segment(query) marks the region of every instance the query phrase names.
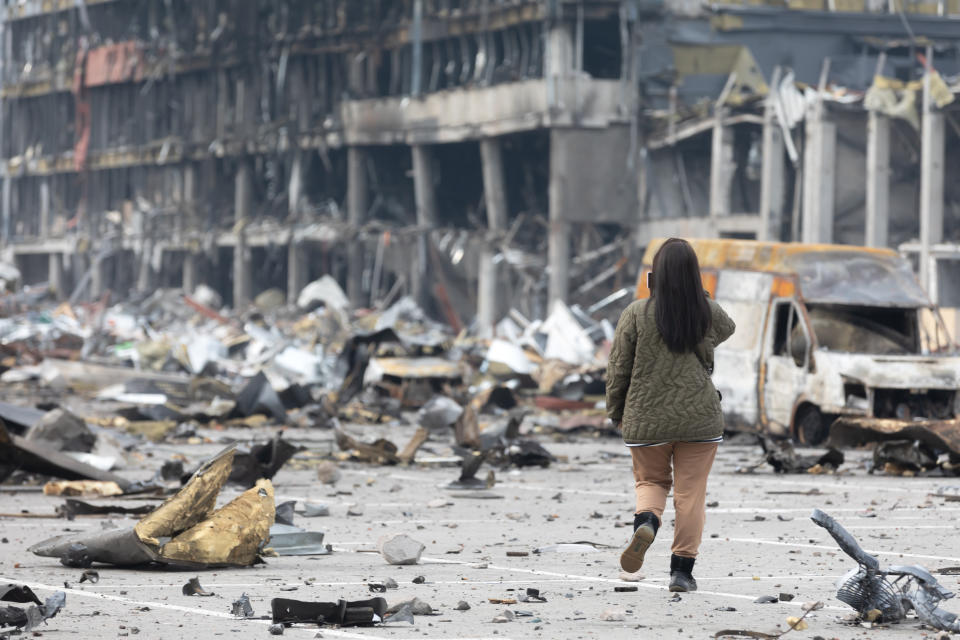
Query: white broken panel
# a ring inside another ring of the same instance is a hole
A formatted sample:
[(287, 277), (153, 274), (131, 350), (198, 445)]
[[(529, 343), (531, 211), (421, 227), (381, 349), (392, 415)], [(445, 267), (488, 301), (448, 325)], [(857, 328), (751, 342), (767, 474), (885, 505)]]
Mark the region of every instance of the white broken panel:
[(495, 363), (504, 365), (511, 371), (516, 374), (524, 375), (533, 373), (536, 367), (529, 359), (521, 348), (507, 341), (498, 339), (492, 341), (487, 353), (486, 360), (490, 363)]
[(715, 297), (718, 302), (731, 301), (763, 303), (769, 300), (773, 281), (773, 274), (727, 269), (719, 270)]
[(568, 308), (562, 301), (556, 300), (553, 304), (551, 312), (539, 330), (547, 335), (547, 345), (545, 351), (545, 358), (561, 360), (570, 364), (583, 365), (593, 362), (596, 350), (595, 344)]

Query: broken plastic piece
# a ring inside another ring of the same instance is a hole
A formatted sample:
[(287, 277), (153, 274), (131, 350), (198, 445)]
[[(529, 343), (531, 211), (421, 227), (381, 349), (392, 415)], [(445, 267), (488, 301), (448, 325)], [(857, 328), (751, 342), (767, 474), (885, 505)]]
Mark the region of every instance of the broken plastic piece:
[(325, 625), (354, 626), (370, 626), (381, 622), (387, 610), (387, 602), (379, 597), (368, 600), (347, 602), (341, 599), (336, 602), (308, 602), (278, 598), (271, 600), (272, 622), (285, 624), (306, 623)]
[(81, 583), (86, 582), (90, 582), (91, 584), (95, 584), (99, 582), (100, 577), (98, 572), (94, 570), (89, 569), (82, 572), (79, 582)]
[(331, 553), (330, 547), (324, 544), (324, 533), (307, 531), (295, 526), (282, 524), (275, 524), (270, 528), (269, 548), (273, 550), (277, 555), (282, 556), (327, 555)]
[(190, 579), (187, 583), (183, 585), (182, 590), (183, 595), (190, 596), (197, 596), (210, 597), (215, 595), (215, 593), (206, 591), (200, 584), (198, 577), (195, 577)]
[(233, 601), (231, 609), (231, 614), (238, 617), (249, 618), (254, 616), (254, 612), (248, 596), (244, 592), (239, 599)]
[(234, 455), (233, 468), (229, 477), (230, 482), (248, 488), (253, 487), (260, 478), (271, 479), (301, 448), (285, 440), (278, 434), (274, 439), (266, 443), (252, 446), (249, 452), (238, 452)]
[(296, 503), (296, 501), (287, 501), (275, 506), (275, 522), (278, 524), (293, 526), (294, 511)]
[(0, 587), (0, 601), (23, 603), (33, 603), (38, 605), (43, 604), (32, 590), (28, 586), (9, 584), (4, 587)]
[(386, 620), (390, 623), (394, 623), (407, 622), (412, 625), (415, 625), (414, 616), (411, 606), (409, 604), (404, 606), (398, 611), (390, 615)]
[[(66, 594), (59, 590), (46, 599), (41, 605), (35, 595), (26, 587), (13, 587), (12, 591), (9, 589), (2, 599), (7, 599), (7, 594), (12, 598), (19, 598), (25, 596), (28, 591), (32, 598), (28, 602), (37, 602), (26, 609), (10, 606), (0, 607), (0, 628), (9, 627), (21, 629), (25, 632), (29, 632), (43, 622), (56, 616), (65, 605)], [(23, 602), (19, 599), (9, 599), (7, 601)]]

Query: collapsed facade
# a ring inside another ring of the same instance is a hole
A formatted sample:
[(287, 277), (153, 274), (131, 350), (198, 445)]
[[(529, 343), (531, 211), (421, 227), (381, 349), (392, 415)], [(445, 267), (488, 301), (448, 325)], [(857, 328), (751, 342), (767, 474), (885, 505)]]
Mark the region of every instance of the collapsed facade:
[(955, 252), (944, 242), (960, 239), (960, 193), (944, 177), (959, 161), (949, 142), (959, 133), (950, 79), (959, 72), (956, 1), (878, 7), (873, 0), (792, 0), (786, 5), (703, 6), (683, 0), (323, 0), (86, 0), (4, 0), (2, 83), (2, 237), (26, 284), (46, 282), (61, 296), (99, 298), (107, 289), (121, 295), (160, 287), (210, 285), (238, 307), (270, 288), (285, 289), (289, 299), (322, 273), (335, 275), (356, 305), (382, 305), (407, 292), (453, 326), (489, 328), (512, 307), (529, 317), (543, 317), (552, 299), (592, 304), (635, 280), (636, 246), (666, 234), (895, 246), (918, 254), (924, 282), (942, 305), (960, 307), (960, 288), (948, 286)]

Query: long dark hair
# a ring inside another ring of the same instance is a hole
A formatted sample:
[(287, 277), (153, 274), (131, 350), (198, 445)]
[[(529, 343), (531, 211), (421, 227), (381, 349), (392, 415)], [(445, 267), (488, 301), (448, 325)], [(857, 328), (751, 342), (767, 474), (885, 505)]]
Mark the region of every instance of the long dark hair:
[(651, 294), (655, 304), (655, 321), (662, 338), (671, 352), (682, 353), (693, 351), (704, 338), (711, 325), (711, 311), (702, 283), (698, 259), (691, 245), (683, 239), (669, 238), (655, 254), (652, 267), (653, 283)]

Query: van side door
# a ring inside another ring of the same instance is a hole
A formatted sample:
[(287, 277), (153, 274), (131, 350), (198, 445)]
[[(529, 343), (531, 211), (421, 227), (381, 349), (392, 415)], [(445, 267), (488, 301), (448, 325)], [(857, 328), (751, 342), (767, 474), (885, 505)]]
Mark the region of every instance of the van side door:
[(811, 339), (800, 309), (794, 300), (787, 298), (774, 298), (770, 305), (768, 327), (763, 354), (764, 362), (761, 392), (764, 419), (768, 430), (776, 435), (789, 436), (794, 407), (806, 388), (809, 369)]
[(757, 431), (761, 428), (760, 401), (757, 392), (760, 386), (759, 375), (765, 335), (764, 330), (773, 279), (770, 274), (729, 269), (722, 269), (717, 276), (715, 295), (716, 300), (736, 324), (736, 331), (728, 340), (717, 347), (714, 356), (715, 364), (714, 383), (723, 396), (722, 405), (726, 427), (732, 430)]

